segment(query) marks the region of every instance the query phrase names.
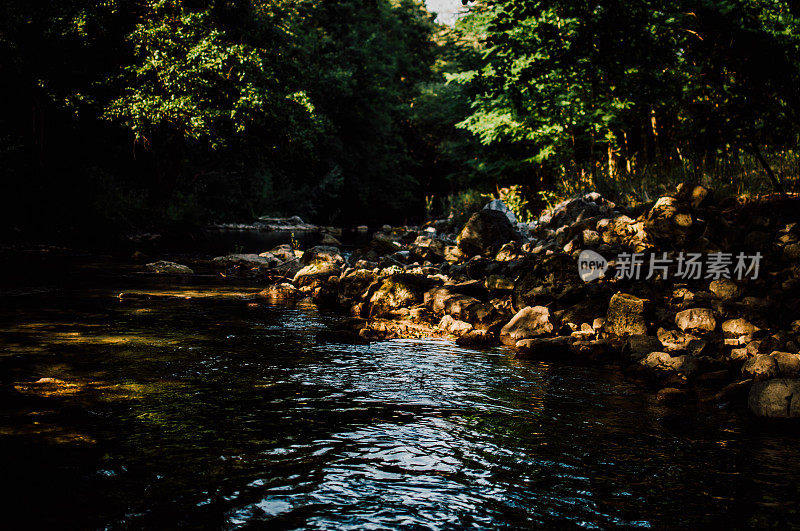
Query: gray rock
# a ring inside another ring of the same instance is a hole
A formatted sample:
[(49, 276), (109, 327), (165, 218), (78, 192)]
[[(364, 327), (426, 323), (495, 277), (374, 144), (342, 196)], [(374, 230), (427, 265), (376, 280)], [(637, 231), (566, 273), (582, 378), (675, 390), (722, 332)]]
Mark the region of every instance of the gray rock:
[(494, 199), (485, 205), (483, 208), (489, 210), (493, 210), (504, 213), (508, 219), (512, 224), (516, 224), (518, 221), (516, 216), (502, 200), (498, 199)]

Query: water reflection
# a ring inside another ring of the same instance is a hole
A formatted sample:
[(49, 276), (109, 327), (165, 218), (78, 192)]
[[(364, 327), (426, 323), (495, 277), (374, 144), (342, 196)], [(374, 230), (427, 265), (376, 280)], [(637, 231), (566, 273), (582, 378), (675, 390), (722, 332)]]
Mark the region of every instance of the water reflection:
[[(35, 292), (5, 300), (0, 329), (2, 392), (0, 411), (0, 461), (6, 486), (14, 486), (11, 520), (32, 526), (68, 522), (78, 527), (238, 527), (261, 522), (277, 528), (355, 529), (559, 526), (622, 527), (794, 524), (800, 492), (794, 479), (800, 471), (795, 435), (754, 428), (744, 416), (710, 407), (671, 412), (612, 371), (516, 361), (505, 350), (474, 352), (436, 341), (397, 341), (360, 346), (313, 343), (314, 334), (335, 318), (308, 307), (248, 306), (254, 287), (160, 285), (144, 278), (122, 277), (101, 288)], [(192, 299), (176, 296), (119, 301), (119, 291), (166, 294), (192, 292)]]

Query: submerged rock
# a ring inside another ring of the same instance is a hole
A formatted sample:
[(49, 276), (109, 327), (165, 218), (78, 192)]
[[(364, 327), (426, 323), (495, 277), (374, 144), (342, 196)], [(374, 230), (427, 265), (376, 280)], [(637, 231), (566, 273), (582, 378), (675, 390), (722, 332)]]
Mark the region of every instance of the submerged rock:
[(525, 359), (551, 359), (564, 357), (572, 354), (570, 348), (572, 342), (570, 337), (554, 337), (552, 338), (522, 339), (515, 343), (518, 357)]
[(280, 283), (282, 284), (271, 285), (259, 293), (258, 296), (266, 298), (269, 300), (286, 301), (295, 299), (298, 295), (298, 290), (293, 284), (287, 283)]

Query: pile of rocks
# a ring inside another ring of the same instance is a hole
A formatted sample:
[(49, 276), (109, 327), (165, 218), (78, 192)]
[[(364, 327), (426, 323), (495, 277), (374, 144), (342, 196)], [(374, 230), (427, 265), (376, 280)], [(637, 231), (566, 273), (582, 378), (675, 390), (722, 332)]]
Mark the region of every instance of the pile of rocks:
[[(623, 208), (595, 193), (560, 203), (531, 224), (520, 224), (496, 201), (473, 215), (457, 235), (446, 232), (446, 223), (435, 222), (421, 228), (385, 227), (364, 247), (346, 256), (335, 246), (316, 246), (298, 256), (286, 245), (264, 254), (257, 269), (277, 281), (262, 293), (275, 301), (310, 296), (319, 305), (334, 308), (358, 319), (344, 337), (375, 339), (412, 335), (452, 337), (465, 346), (510, 345), (522, 357), (586, 363), (619, 363), (629, 376), (654, 383), (661, 401), (697, 399), (749, 404), (755, 414), (770, 417), (794, 417), (800, 415), (800, 354), (800, 226), (793, 221), (800, 211), (796, 199), (718, 200), (703, 186), (681, 185), (674, 193), (637, 208)], [(673, 260), (681, 253), (698, 253), (702, 256), (717, 253), (761, 253), (760, 269), (740, 279), (730, 273), (684, 279), (662, 271), (649, 275), (646, 264), (651, 255)], [(605, 277), (585, 283), (578, 274), (577, 259), (584, 250), (593, 250), (609, 260)], [(644, 253), (640, 279), (619, 275), (622, 253)]]

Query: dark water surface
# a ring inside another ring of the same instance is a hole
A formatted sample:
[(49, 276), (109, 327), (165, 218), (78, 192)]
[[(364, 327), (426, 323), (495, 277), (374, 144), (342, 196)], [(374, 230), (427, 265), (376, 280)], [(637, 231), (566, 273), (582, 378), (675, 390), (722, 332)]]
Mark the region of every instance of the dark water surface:
[[(189, 528), (440, 529), (547, 527), (732, 527), (797, 525), (800, 494), (800, 439), (795, 435), (753, 423), (744, 413), (709, 407), (669, 410), (612, 371), (515, 360), (507, 350), (473, 351), (436, 341), (394, 341), (362, 346), (315, 344), (313, 335), (337, 319), (310, 306), (282, 307), (251, 303), (256, 287), (158, 280), (135, 274), (132, 269), (101, 264), (52, 270), (48, 280), (12, 287), (10, 279), (0, 294), (0, 376), (0, 467), (7, 505), (0, 527), (119, 528)], [(115, 295), (132, 290), (191, 298), (121, 301)]]

